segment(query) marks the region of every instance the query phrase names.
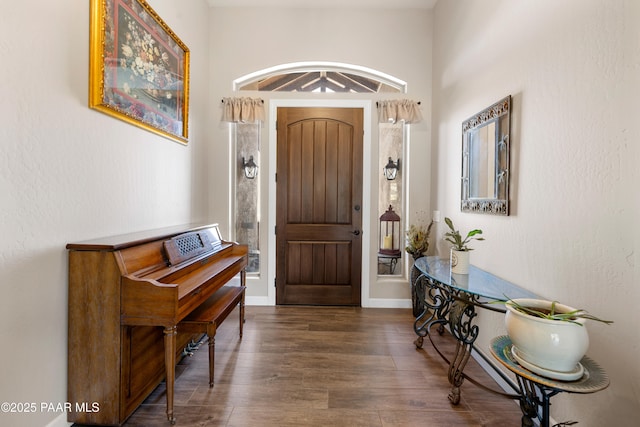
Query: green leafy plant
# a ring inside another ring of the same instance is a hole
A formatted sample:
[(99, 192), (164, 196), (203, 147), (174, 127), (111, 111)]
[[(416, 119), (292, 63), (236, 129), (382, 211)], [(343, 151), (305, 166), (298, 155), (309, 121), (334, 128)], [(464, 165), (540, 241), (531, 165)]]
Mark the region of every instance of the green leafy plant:
[(422, 256), (429, 248), (429, 240), (431, 229), (434, 223), (432, 220), (428, 226), (421, 224), (412, 224), (406, 233), (407, 245), (405, 248), (406, 252), (412, 255), (414, 259)]
[(613, 323), (613, 321), (605, 320), (599, 318), (581, 309), (572, 310), (567, 312), (559, 311), (556, 309), (557, 301), (553, 301), (549, 309), (534, 308), (522, 305), (515, 301), (510, 299), (505, 302), (522, 313), (544, 319), (570, 322), (578, 325), (583, 326), (578, 320), (583, 319), (591, 320), (609, 324)]
[(486, 240), (482, 237), (474, 237), (482, 234), (482, 230), (476, 229), (469, 231), (465, 238), (463, 239), (459, 231), (455, 229), (451, 219), (445, 216), (445, 222), (451, 231), (445, 233), (445, 240), (449, 242), (453, 245), (454, 249), (460, 251), (469, 251), (474, 249), (468, 247), (468, 244), (473, 240), (477, 240), (479, 241)]

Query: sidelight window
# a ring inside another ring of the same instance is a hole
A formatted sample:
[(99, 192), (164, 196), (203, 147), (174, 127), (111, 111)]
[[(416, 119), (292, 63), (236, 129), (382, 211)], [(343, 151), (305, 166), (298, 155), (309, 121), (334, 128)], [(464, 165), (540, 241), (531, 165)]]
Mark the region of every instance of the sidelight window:
[(249, 261), (246, 269), (247, 273), (259, 274), (260, 268), (260, 157), (260, 146), (261, 124), (264, 120), (264, 103), (262, 99), (245, 98), (225, 98), (222, 100), (223, 110), (222, 122), (229, 122), (230, 136), (230, 151), (234, 160), (232, 170), (234, 178), (231, 182), (232, 205), (233, 209), (231, 226), (234, 231), (234, 238), (238, 243), (249, 245)]
[(249, 245), (249, 262), (246, 269), (247, 273), (259, 273), (260, 269), (260, 132), (260, 122), (244, 123), (230, 123), (233, 148), (231, 152), (235, 152), (235, 192), (234, 208), (235, 214), (235, 240), (241, 244)]
[[(404, 250), (404, 215), (404, 191), (403, 178), (405, 174), (403, 158), (405, 142), (405, 126), (403, 122), (395, 123), (379, 123), (379, 136), (378, 185), (379, 192), (378, 203), (378, 218), (382, 218), (391, 209), (400, 218), (399, 233), (394, 231), (393, 236), (386, 230), (379, 230), (383, 235), (379, 236), (380, 240), (378, 258), (378, 275), (402, 275), (402, 259), (406, 256)], [(399, 252), (389, 251), (390, 248), (399, 249)]]
[[(387, 275), (402, 276), (405, 263), (401, 262), (408, 255), (404, 250), (406, 243), (405, 231), (407, 227), (406, 218), (406, 191), (405, 187), (407, 174), (407, 144), (409, 128), (408, 124), (421, 122), (420, 103), (405, 99), (380, 101), (377, 103), (379, 124), (379, 144), (378, 213), (381, 223), (379, 234), (378, 269), (378, 275)], [(390, 219), (392, 224), (398, 224), (399, 231), (388, 232)]]

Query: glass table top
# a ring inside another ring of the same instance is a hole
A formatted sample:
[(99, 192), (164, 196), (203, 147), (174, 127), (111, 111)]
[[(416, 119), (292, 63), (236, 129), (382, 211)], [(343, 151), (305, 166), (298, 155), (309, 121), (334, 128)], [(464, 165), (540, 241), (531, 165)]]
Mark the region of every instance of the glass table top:
[(541, 298), (532, 292), (519, 287), (510, 282), (506, 281), (472, 265), (469, 266), (469, 274), (464, 275), (451, 273), (450, 263), (448, 259), (443, 259), (436, 256), (428, 256), (417, 259), (414, 264), (417, 269), (423, 274), (443, 284), (458, 290), (473, 294), (486, 299), (504, 301), (508, 299), (525, 298)]

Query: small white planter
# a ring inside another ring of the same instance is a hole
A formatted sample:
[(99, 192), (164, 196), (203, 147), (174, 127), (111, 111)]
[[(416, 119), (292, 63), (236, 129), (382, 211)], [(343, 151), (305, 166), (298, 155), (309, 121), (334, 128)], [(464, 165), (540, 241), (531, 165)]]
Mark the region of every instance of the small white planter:
[(469, 268), (469, 251), (459, 251), (451, 248), (450, 258), (451, 268), (451, 272), (455, 274), (468, 274)]
[[(520, 312), (507, 302), (506, 306), (505, 327), (514, 347), (514, 356), (524, 365), (531, 370), (540, 374), (559, 379), (573, 379), (574, 374), (578, 379), (581, 375), (579, 362), (585, 354), (589, 345), (589, 339), (587, 329), (584, 325), (585, 319), (576, 319), (581, 325), (569, 322), (540, 318)], [(514, 299), (517, 304), (533, 308), (550, 309), (553, 302), (539, 299)], [(576, 309), (568, 306), (556, 303), (556, 312), (569, 312)]]

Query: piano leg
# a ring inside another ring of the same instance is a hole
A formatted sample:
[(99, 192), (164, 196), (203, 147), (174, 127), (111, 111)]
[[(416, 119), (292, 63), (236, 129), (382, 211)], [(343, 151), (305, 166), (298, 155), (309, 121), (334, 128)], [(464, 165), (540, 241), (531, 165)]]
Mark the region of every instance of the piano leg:
[[(240, 302), (240, 316), (239, 335), (241, 339), (243, 335), (243, 325), (245, 321), (245, 294), (247, 293), (243, 293), (242, 298)], [(241, 285), (246, 288), (246, 270), (244, 267), (241, 271)]]
[(214, 387), (214, 377), (215, 355), (215, 330), (216, 326), (214, 322), (213, 327), (213, 331), (208, 331), (209, 351), (209, 387), (212, 388)]
[(173, 413), (174, 397), (175, 368), (176, 358), (176, 344), (177, 326), (173, 325), (165, 328), (164, 333), (165, 362), (166, 378), (166, 385), (167, 407), (166, 411), (168, 420), (171, 424), (175, 424), (175, 418)]

